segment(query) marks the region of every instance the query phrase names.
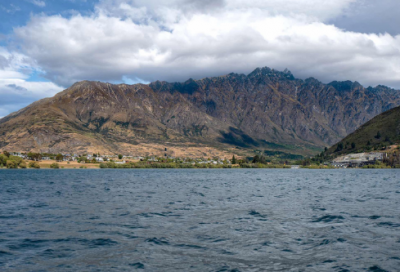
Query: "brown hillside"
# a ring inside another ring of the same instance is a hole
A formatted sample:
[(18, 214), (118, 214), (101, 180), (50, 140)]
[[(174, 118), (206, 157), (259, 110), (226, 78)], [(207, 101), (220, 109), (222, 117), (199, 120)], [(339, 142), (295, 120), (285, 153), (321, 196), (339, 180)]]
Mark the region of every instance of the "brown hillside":
[(39, 101), (0, 120), (0, 148), (15, 151), (68, 152), (134, 153), (143, 151), (144, 146), (163, 152), (163, 147), (186, 149), (190, 147), (211, 148), (215, 153), (225, 149), (229, 154), (234, 150), (278, 150), (290, 153), (311, 154), (338, 141), (375, 116), (400, 104), (400, 92), (381, 86), (374, 88), (364, 88), (356, 82), (333, 82), (327, 85), (311, 78), (304, 81), (297, 79), (288, 71), (280, 72), (266, 68), (258, 69), (248, 75), (231, 74), (224, 76), (199, 80), (189, 80), (183, 83), (154, 82), (149, 85), (140, 84), (132, 85), (83, 81), (77, 83), (53, 97)]

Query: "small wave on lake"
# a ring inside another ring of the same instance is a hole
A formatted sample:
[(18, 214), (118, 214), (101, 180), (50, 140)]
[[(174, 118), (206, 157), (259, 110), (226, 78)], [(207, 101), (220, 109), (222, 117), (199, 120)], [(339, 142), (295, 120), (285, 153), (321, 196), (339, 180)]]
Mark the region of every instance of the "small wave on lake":
[(0, 170), (0, 271), (343, 271), (400, 271), (400, 172), (396, 170), (340, 170), (220, 169), (122, 170), (106, 169), (99, 170)]

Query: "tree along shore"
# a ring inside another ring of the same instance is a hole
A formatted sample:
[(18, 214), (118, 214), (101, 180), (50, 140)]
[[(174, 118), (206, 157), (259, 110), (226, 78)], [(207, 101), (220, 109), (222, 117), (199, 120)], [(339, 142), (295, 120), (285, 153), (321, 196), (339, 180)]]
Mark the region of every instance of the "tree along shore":
[[(237, 159), (233, 156), (231, 160), (216, 161), (212, 160), (204, 161), (200, 161), (192, 159), (164, 159), (160, 158), (156, 159), (146, 159), (134, 162), (125, 161), (91, 162), (93, 161), (86, 162), (85, 160), (79, 161), (63, 161), (61, 157), (57, 161), (51, 160), (27, 160), (4, 151), (0, 156), (0, 168), (17, 169), (17, 168), (24, 169), (28, 168), (37, 169), (43, 168), (62, 169), (96, 169), (100, 168), (105, 169), (114, 169), (145, 168), (149, 169), (166, 168), (193, 168), (204, 169), (209, 168), (213, 169), (218, 168), (226, 169), (237, 168), (290, 168), (294, 165), (299, 165), (292, 168), (319, 169), (331, 169), (336, 168), (332, 165), (321, 162), (321, 155), (317, 155), (316, 157), (299, 161), (273, 162), (268, 161), (265, 157), (256, 155), (253, 158)], [(397, 153), (395, 152), (382, 161), (377, 161), (373, 164), (365, 165), (359, 168), (378, 169), (399, 168), (398, 162)]]
[(233, 164), (235, 165), (229, 164), (209, 164), (187, 163), (150, 163), (142, 162), (132, 163), (118, 164), (114, 162), (109, 162), (105, 163), (101, 163), (100, 168), (120, 169), (139, 168), (146, 168), (150, 169), (159, 168), (197, 168), (202, 169), (209, 168), (214, 169), (218, 168), (222, 169), (243, 168), (291, 168), (291, 165), (277, 165), (269, 164), (253, 163)]

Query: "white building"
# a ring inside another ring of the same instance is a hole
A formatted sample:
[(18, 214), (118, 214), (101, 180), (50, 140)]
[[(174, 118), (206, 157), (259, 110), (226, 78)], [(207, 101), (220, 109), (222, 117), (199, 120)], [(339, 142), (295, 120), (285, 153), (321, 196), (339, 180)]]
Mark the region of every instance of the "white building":
[(332, 163), (332, 166), (339, 168), (345, 168), (349, 166), (350, 165), (362, 165), (368, 163), (372, 163), (376, 161), (382, 161), (383, 159), (383, 153), (377, 152), (372, 152), (368, 153), (354, 153), (341, 156), (334, 159)]
[(117, 164), (125, 164), (127, 162), (123, 161), (121, 162), (114, 162)]

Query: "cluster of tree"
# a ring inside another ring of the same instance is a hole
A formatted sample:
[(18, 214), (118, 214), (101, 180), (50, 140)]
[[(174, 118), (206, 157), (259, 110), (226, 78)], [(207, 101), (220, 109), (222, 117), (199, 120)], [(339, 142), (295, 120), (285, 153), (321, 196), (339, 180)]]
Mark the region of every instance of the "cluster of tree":
[(0, 166), (4, 166), (5, 165), (8, 158), (8, 156), (3, 153), (4, 154), (0, 154)]
[[(315, 158), (307, 158), (303, 160), (298, 163), (298, 164), (303, 166), (307, 166), (311, 165), (314, 160), (315, 163)], [(318, 161), (314, 164), (319, 165), (320, 163), (320, 161)]]
[[(387, 134), (385, 137), (385, 141), (384, 139), (385, 142), (389, 142), (391, 145), (392, 143), (390, 138)], [(377, 139), (381, 139), (382, 136), (380, 131), (378, 131), (375, 137)]]
[(9, 152), (5, 151), (0, 155), (0, 168), (5, 167), (9, 168), (10, 169), (15, 169), (19, 168), (24, 169), (28, 167), (31, 168), (40, 168), (40, 165), (35, 161), (31, 162), (27, 165), (25, 161), (20, 157), (11, 155)]
[(30, 162), (29, 164), (29, 168), (40, 169), (40, 166), (38, 162)]
[[(387, 146), (387, 145), (391, 145), (395, 143), (392, 142), (392, 140), (387, 134), (382, 142), (382, 137), (383, 137), (380, 131), (378, 131), (376, 135), (372, 139), (368, 140), (366, 145), (362, 147), (360, 147), (362, 148), (356, 151), (359, 152), (368, 152), (374, 150), (385, 150)], [(354, 147), (353, 150), (355, 147), (354, 145)], [(375, 137), (375, 141), (374, 139)]]
[(0, 154), (0, 167), (6, 167), (10, 169), (21, 168), (27, 168), (27, 166), (23, 159), (17, 156), (14, 156), (9, 153), (10, 152), (4, 151), (3, 154)]
[(57, 154), (55, 158), (56, 160), (56, 161), (60, 162), (63, 161), (64, 157), (63, 155), (59, 153), (60, 154)]
[[(29, 152), (27, 155), (28, 159), (35, 161), (40, 161), (42, 158), (43, 157), (41, 153), (37, 153)], [(53, 154), (49, 154), (45, 155), (50, 157), (50, 159), (54, 159), (54, 157), (57, 162), (63, 161), (64, 157), (61, 153), (55, 155)]]
[(51, 169), (59, 169), (60, 167), (58, 163), (52, 163), (50, 166)]
[(29, 152), (27, 155), (28, 159), (36, 161), (40, 161), (42, 159), (42, 155), (41, 153), (37, 153)]
[(341, 141), (337, 146), (335, 150), (335, 152), (339, 152), (343, 150), (351, 149), (355, 149), (356, 147), (356, 145), (353, 141), (351, 144), (348, 142), (345, 143), (345, 146)]
[(394, 144), (391, 142), (383, 142), (372, 144), (371, 141), (368, 141), (366, 147), (365, 147), (357, 151), (360, 152), (369, 152), (375, 150), (386, 150), (388, 146), (388, 144)]
[(325, 147), (324, 151), (310, 158), (306, 158), (302, 160), (299, 160), (295, 162), (296, 165), (300, 165), (304, 167), (307, 166), (319, 166), (325, 162), (330, 160), (334, 157), (328, 153), (328, 149), (329, 148)]
[(299, 155), (287, 153), (281, 151), (259, 150), (254, 150), (257, 154), (253, 157), (247, 157), (246, 159), (242, 160), (238, 160), (238, 162), (236, 163), (243, 164), (254, 164), (275, 165), (290, 165), (295, 164), (304, 158), (302, 155)]
[(380, 161), (376, 161), (374, 164), (370, 164), (364, 165), (361, 167), (364, 169), (370, 169), (368, 168), (377, 169), (383, 169), (392, 168), (385, 163)]
[(266, 164), (267, 162), (265, 157), (261, 155), (262, 156), (256, 155), (253, 158), (252, 163), (255, 164), (257, 163)]
[(81, 156), (83, 157), (79, 157), (77, 160), (80, 164), (80, 162), (91, 163), (97, 163), (97, 161), (95, 157), (94, 157), (90, 160), (85, 156)]
[(395, 153), (387, 154), (389, 155), (385, 158), (384, 158), (383, 162), (387, 165), (393, 168), (400, 168), (400, 152), (393, 152)]
[(261, 164), (268, 164), (283, 165), (287, 165), (291, 163), (287, 160), (280, 159), (278, 158), (274, 160), (269, 159), (271, 158), (266, 158), (265, 156), (261, 155), (256, 155), (251, 159), (249, 159), (245, 161), (242, 161), (242, 163), (246, 163)]

